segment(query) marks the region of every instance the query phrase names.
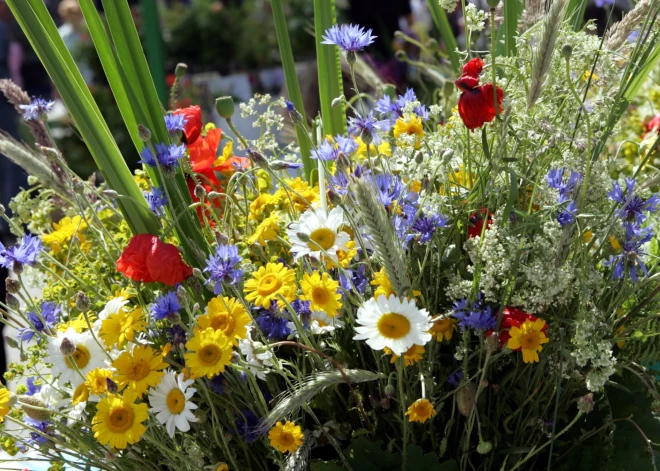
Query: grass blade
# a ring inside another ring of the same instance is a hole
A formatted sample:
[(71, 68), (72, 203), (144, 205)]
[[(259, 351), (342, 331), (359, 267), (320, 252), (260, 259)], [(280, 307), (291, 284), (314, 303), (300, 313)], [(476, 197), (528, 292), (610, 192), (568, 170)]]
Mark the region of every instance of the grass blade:
[(453, 69), (457, 74), (460, 70), (460, 58), (457, 51), (457, 43), (449, 22), (445, 11), (440, 6), (438, 0), (427, 0), (429, 8), (433, 20), (440, 33), (441, 37), (447, 48), (447, 52)]

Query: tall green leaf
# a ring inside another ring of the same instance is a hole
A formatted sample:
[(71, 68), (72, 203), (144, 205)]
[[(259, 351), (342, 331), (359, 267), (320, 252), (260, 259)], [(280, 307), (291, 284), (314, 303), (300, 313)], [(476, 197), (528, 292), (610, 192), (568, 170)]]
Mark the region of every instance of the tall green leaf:
[(314, 18), (320, 100), (323, 123), (324, 133), (333, 135), (346, 133), (346, 125), (345, 110), (343, 106), (332, 108), (332, 100), (343, 94), (343, 83), (339, 51), (337, 47), (321, 44), (325, 31), (336, 23), (335, 0), (314, 0)]
[(449, 22), (445, 11), (440, 6), (438, 0), (428, 0), (429, 9), (433, 20), (440, 33), (441, 37), (447, 48), (447, 52), (454, 71), (458, 73), (460, 69), (460, 58), (457, 51), (457, 43)]
[(42, 0), (7, 0), (9, 6), (60, 93), (83, 139), (87, 145), (101, 172), (111, 188), (121, 195), (117, 202), (133, 233), (158, 233), (158, 224), (154, 216), (149, 210), (145, 200), (133, 178), (84, 80), (62, 40), (52, 19)]
[(581, 29), (587, 4), (587, 0), (569, 0), (566, 17), (573, 25), (574, 31), (578, 31)]
[(510, 57), (515, 56), (516, 54), (516, 43), (515, 39), (518, 33), (518, 21), (521, 10), (520, 0), (504, 0), (504, 23), (503, 27), (504, 37), (504, 44), (505, 54)]
[[(296, 109), (302, 116), (304, 123), (307, 123), (303, 100), (298, 79), (284, 11), (282, 4), (282, 0), (271, 0), (273, 15), (282, 63), (288, 92), (290, 98)], [(311, 149), (309, 137), (305, 131), (301, 126), (296, 125), (296, 132), (299, 146), (304, 167), (304, 173), (307, 180), (310, 180), (312, 171), (314, 167), (310, 157)]]

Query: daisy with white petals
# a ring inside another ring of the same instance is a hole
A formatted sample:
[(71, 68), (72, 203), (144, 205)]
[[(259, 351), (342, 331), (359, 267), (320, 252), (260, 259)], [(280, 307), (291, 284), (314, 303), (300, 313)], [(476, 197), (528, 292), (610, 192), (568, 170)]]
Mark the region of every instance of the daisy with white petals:
[(358, 325), (355, 329), (358, 334), (353, 340), (364, 340), (373, 350), (381, 350), (387, 347), (395, 354), (400, 356), (414, 345), (423, 346), (433, 338), (428, 332), (431, 327), (430, 316), (426, 310), (417, 308), (414, 300), (401, 299), (393, 295), (386, 297), (381, 295), (376, 299), (371, 299), (358, 309), (357, 320)]
[(195, 380), (184, 380), (184, 373), (175, 374), (175, 372), (168, 370), (159, 385), (152, 389), (149, 394), (149, 402), (151, 406), (151, 412), (156, 414), (156, 418), (160, 423), (165, 425), (168, 434), (172, 439), (175, 433), (175, 429), (185, 432), (190, 431), (190, 422), (197, 422), (198, 418), (191, 411), (197, 409), (197, 405), (190, 401), (190, 400), (197, 390), (189, 387)]
[(309, 324), (310, 331), (314, 334), (321, 334), (333, 332), (336, 329), (344, 327), (344, 322), (340, 320), (339, 315), (332, 318), (324, 312), (318, 311), (313, 311), (310, 317)]
[[(57, 332), (57, 336), (49, 338), (48, 347), (48, 357), (46, 361), (52, 364), (51, 372), (53, 377), (59, 377), (59, 383), (63, 385), (70, 382), (73, 388), (84, 382), (89, 371), (106, 366), (104, 362), (107, 358), (103, 351), (90, 332), (78, 333), (72, 328), (64, 332)], [(66, 338), (64, 351), (72, 351), (70, 356), (64, 355), (62, 345)]]
[(342, 208), (335, 208), (327, 213), (321, 209), (311, 209), (306, 211), (297, 222), (290, 224), (287, 234), (292, 244), (291, 251), (296, 261), (306, 255), (321, 260), (324, 256), (338, 262), (337, 251), (341, 250), (347, 251), (346, 243), (350, 240), (349, 235), (341, 229), (344, 224)]

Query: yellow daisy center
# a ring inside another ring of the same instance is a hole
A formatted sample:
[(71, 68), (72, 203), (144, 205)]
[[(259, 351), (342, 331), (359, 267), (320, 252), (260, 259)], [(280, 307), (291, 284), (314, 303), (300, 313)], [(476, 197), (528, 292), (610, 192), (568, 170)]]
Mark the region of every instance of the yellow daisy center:
[(323, 287), (319, 286), (312, 289), (312, 299), (315, 304), (320, 305), (324, 305), (328, 302), (329, 296), (327, 290)]
[(295, 440), (294, 436), (290, 433), (285, 431), (280, 434), (279, 439), (280, 446), (287, 447), (291, 446), (295, 441)]
[(521, 337), (520, 342), (522, 348), (525, 349), (536, 350), (541, 346), (541, 342), (540, 333), (535, 331), (531, 331), (526, 333)]
[(310, 235), (310, 240), (308, 243), (309, 248), (313, 250), (318, 250), (319, 247), (326, 251), (330, 249), (334, 245), (336, 238), (336, 234), (331, 230), (327, 228), (320, 228), (313, 231)]
[(210, 318), (210, 326), (215, 330), (221, 330), (226, 333), (230, 333), (234, 331), (235, 323), (233, 317), (227, 313), (221, 313), (215, 315)]
[(263, 295), (269, 295), (277, 291), (282, 286), (282, 282), (278, 276), (274, 274), (267, 274), (262, 277), (259, 283), (257, 290), (258, 294)]
[(186, 401), (183, 393), (177, 388), (173, 388), (168, 394), (166, 398), (166, 404), (170, 413), (175, 414), (180, 414), (184, 410)]
[(134, 381), (138, 381), (144, 379), (152, 371), (148, 362), (142, 359), (138, 359), (132, 363), (126, 375), (129, 380)]
[(210, 344), (201, 348), (197, 353), (199, 360), (203, 365), (208, 366), (212, 366), (216, 364), (220, 358), (222, 354), (222, 350), (218, 346), (214, 344)]
[(385, 337), (393, 339), (399, 339), (405, 337), (410, 331), (411, 326), (409, 320), (403, 315), (395, 313), (386, 313), (378, 320), (377, 326), (379, 333)]
[(73, 354), (65, 359), (66, 364), (69, 368), (74, 369), (74, 366), (71, 362), (71, 358), (79, 370), (86, 367), (91, 359), (91, 355), (89, 351), (86, 347), (80, 345), (75, 347), (76, 348)]
[(118, 407), (113, 409), (108, 416), (107, 422), (107, 426), (110, 431), (114, 433), (123, 433), (131, 429), (134, 421), (134, 414), (132, 408), (123, 406), (125, 407)]

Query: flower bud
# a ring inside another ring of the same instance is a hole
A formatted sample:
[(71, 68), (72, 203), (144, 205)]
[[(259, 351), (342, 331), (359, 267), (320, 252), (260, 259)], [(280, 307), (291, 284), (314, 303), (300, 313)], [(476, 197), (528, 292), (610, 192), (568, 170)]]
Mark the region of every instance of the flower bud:
[(351, 163), (349, 158), (342, 152), (340, 152), (335, 162), (335, 167), (338, 172), (343, 173), (348, 173), (350, 170)]
[(0, 204), (0, 216), (3, 216), (5, 213), (5, 209), (4, 205)]
[(384, 392), (386, 396), (386, 397), (391, 398), (393, 397), (395, 393), (395, 389), (393, 385), (388, 383), (385, 387)]
[(422, 164), (424, 159), (423, 154), (421, 151), (417, 151), (415, 155), (415, 162), (419, 165), (421, 165)]
[(233, 98), (229, 96), (223, 96), (225, 97), (220, 97), (216, 99), (215, 105), (217, 111), (220, 116), (226, 119), (230, 119), (233, 115), (235, 110)]
[(268, 169), (269, 165), (268, 160), (261, 153), (250, 148), (248, 148), (247, 151), (248, 154), (255, 164), (262, 168), (267, 169)]
[(333, 99), (331, 103), (331, 107), (334, 108), (336, 108), (342, 105), (345, 101), (345, 97), (346, 96), (342, 95), (338, 97)]
[(23, 271), (23, 265), (22, 263), (18, 261), (14, 261), (12, 266), (12, 270), (16, 275), (20, 275)]
[(16, 280), (12, 278), (8, 277), (7, 277), (5, 281), (6, 289), (8, 293), (17, 294), (20, 290), (20, 283)]
[(74, 178), (72, 181), (72, 185), (75, 192), (79, 194), (84, 194), (85, 188), (84, 182), (78, 178)]
[(91, 306), (91, 302), (89, 298), (86, 294), (80, 291), (75, 295), (75, 305), (76, 309), (82, 312), (87, 312)]
[(199, 303), (195, 303), (192, 308), (192, 312), (194, 313), (198, 311), (200, 309), (200, 305)]
[(588, 394), (578, 399), (578, 410), (584, 413), (589, 413), (593, 410), (594, 406), (594, 402), (593, 393), (588, 393)]
[(468, 417), (474, 407), (475, 397), (474, 385), (470, 383), (466, 386), (456, 391), (456, 395), (457, 403), (459, 411), (462, 415)]
[(567, 60), (571, 58), (573, 50), (573, 48), (570, 44), (566, 44), (562, 47), (561, 52), (562, 56)]
[(12, 348), (18, 348), (19, 346), (18, 342), (14, 338), (9, 336), (6, 336), (4, 337), (5, 341), (6, 345), (7, 345)]
[(194, 267), (196, 268), (193, 268), (193, 276), (196, 278), (201, 278), (202, 276), (202, 271), (198, 268)]
[(18, 299), (13, 295), (11, 293), (7, 293), (6, 298), (6, 303), (9, 308), (17, 312), (20, 308), (20, 303)]
[(229, 236), (219, 231), (214, 233), (216, 242), (219, 245), (225, 245), (229, 244), (230, 240), (229, 241)]
[(181, 284), (177, 288), (176, 293), (177, 299), (180, 303), (184, 303), (187, 298), (187, 293), (185, 289)]
[(214, 191), (210, 191), (207, 196), (211, 199), (215, 199), (221, 197), (222, 195), (221, 193)]
[(339, 206), (341, 204), (342, 200), (341, 196), (337, 193), (331, 189), (327, 189), (327, 199), (331, 204), (335, 206)]
[(206, 196), (206, 191), (203, 186), (199, 185), (196, 185), (194, 192), (196, 197), (201, 200), (202, 199)]
[(499, 5), (500, 1), (501, 0), (487, 0), (487, 3), (491, 9), (495, 9)]
[(492, 353), (496, 351), (498, 349), (499, 345), (499, 335), (495, 332), (492, 333), (492, 334), (488, 336), (485, 340), (485, 345), (488, 352)]
[(145, 126), (141, 124), (138, 124), (138, 135), (140, 139), (144, 142), (146, 142), (150, 141), (151, 137), (151, 131)]
[(480, 454), (488, 454), (492, 449), (492, 445), (490, 442), (486, 441), (480, 441), (477, 447), (477, 452)]
[(51, 416), (51, 412), (47, 410), (47, 405), (42, 400), (35, 396), (21, 395), (18, 399), (19, 402), (23, 411), (26, 415), (34, 420), (42, 422), (49, 420)]
[(286, 109), (288, 114), (290, 118), (293, 123), (301, 123), (303, 120), (301, 113), (297, 110), (292, 102), (288, 100), (285, 101), (286, 105)]
[(357, 55), (355, 51), (347, 51), (346, 55), (346, 59), (350, 67), (354, 67), (353, 66), (357, 60)]
[(182, 78), (186, 75), (188, 68), (187, 64), (183, 63), (178, 63), (175, 68), (175, 76), (178, 80)]
[(395, 59), (398, 61), (405, 61), (407, 57), (407, 53), (403, 50), (397, 50), (395, 53)]
[(380, 407), (381, 405), (382, 409), (387, 410), (390, 408), (390, 399), (386, 397), (384, 398), (382, 398), (380, 402)]
[(308, 234), (307, 233), (299, 232), (295, 234), (301, 242), (306, 243), (310, 241), (310, 238)]
[(32, 175), (29, 175), (27, 179), (28, 185), (33, 186), (38, 184), (39, 183), (39, 179), (36, 177)]
[(68, 356), (73, 355), (71, 354), (75, 353), (76, 349), (75, 345), (71, 342), (71, 340), (66, 337), (64, 337), (60, 345), (60, 351), (63, 355)]
[(443, 163), (447, 163), (453, 158), (454, 154), (454, 150), (452, 149), (447, 149), (442, 155), (442, 159)]
[(117, 383), (110, 378), (106, 378), (106, 384), (108, 393), (112, 394), (116, 394), (118, 391), (118, 387)]

